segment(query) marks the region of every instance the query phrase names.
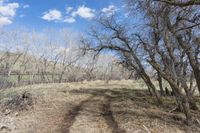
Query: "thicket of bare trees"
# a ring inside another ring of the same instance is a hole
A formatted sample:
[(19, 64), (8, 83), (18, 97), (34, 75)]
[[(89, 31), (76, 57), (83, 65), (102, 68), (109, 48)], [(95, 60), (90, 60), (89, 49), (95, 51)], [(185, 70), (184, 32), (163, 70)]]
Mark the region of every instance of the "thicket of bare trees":
[[(126, 0), (125, 2), (130, 15), (127, 21), (121, 17), (116, 15), (109, 16), (101, 15), (97, 20), (97, 25), (91, 29), (90, 34), (81, 42), (85, 45), (82, 48), (85, 52), (92, 51), (97, 55), (106, 50), (110, 50), (117, 55), (118, 59), (120, 59), (120, 63), (130, 71), (135, 71), (141, 77), (148, 87), (150, 94), (155, 96), (159, 104), (162, 104), (162, 95), (165, 95), (162, 84), (162, 79), (168, 82), (175, 97), (177, 104), (177, 108), (185, 114), (187, 124), (190, 124), (192, 120), (191, 109), (197, 110), (198, 108), (194, 99), (195, 92), (200, 91), (200, 41), (199, 37), (200, 25), (200, 5), (199, 1), (193, 0), (184, 1), (174, 0), (175, 1), (167, 0), (146, 0), (142, 1), (138, 0)], [(157, 74), (161, 93), (158, 92), (157, 89), (148, 72), (148, 68), (153, 68)], [(136, 26), (135, 21), (134, 17), (143, 16)]]
[[(10, 87), (14, 85), (29, 84), (39, 83), (66, 82), (71, 82), (87, 80), (104, 79), (108, 80), (113, 79), (123, 79), (126, 72), (125, 69), (115, 64), (115, 60), (112, 56), (107, 54), (101, 56), (98, 60), (94, 61), (91, 56), (82, 56), (79, 49), (79, 43), (75, 35), (69, 34), (70, 31), (65, 29), (57, 31), (58, 30), (49, 29), (41, 33), (25, 31), (27, 30), (20, 28), (15, 30), (1, 29), (0, 50), (0, 88)], [(103, 59), (104, 64), (100, 63)], [(116, 71), (120, 71), (120, 73), (116, 73)]]

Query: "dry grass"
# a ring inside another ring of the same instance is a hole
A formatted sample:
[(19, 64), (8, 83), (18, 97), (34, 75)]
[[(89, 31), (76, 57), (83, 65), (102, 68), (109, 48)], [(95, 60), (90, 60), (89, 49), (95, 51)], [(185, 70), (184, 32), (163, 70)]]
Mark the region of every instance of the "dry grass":
[[(168, 112), (173, 109), (175, 105), (174, 101), (170, 98), (164, 98), (165, 106), (157, 106), (154, 98), (147, 96), (144, 84), (140, 81), (132, 81), (112, 81), (107, 84), (103, 81), (97, 81), (77, 83), (49, 84), (34, 85), (4, 90), (1, 90), (0, 95), (0, 102), (2, 106), (7, 101), (11, 100), (14, 96), (22, 94), (26, 91), (30, 93), (34, 98), (34, 104), (31, 109), (20, 111), (7, 111), (7, 113), (0, 112), (0, 132), (27, 133), (27, 132), (50, 133), (68, 132), (75, 133), (118, 133), (125, 132), (129, 133), (140, 132), (153, 132), (157, 133), (164, 132), (168, 133), (175, 132), (200, 132), (200, 127), (195, 123), (190, 127), (185, 126), (183, 122), (184, 117), (185, 116), (178, 112), (172, 113)], [(193, 112), (196, 118), (200, 120), (200, 112)]]

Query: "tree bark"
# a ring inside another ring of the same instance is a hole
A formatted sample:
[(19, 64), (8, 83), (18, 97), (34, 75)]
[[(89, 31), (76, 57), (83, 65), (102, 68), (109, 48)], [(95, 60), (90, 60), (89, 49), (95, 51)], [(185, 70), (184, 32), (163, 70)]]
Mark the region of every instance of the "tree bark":
[(162, 83), (162, 78), (159, 72), (157, 72), (158, 76), (158, 80), (157, 78), (158, 81), (161, 94), (161, 95), (165, 95)]

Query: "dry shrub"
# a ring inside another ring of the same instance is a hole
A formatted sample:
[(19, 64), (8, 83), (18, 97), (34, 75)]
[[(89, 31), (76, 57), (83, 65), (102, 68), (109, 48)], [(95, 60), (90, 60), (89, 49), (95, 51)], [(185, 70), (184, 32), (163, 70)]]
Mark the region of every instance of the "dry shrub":
[(34, 99), (31, 93), (25, 92), (21, 93), (23, 94), (19, 94), (13, 97), (11, 97), (13, 98), (7, 101), (3, 104), (3, 112), (7, 110), (14, 111), (12, 112), (16, 111), (20, 111), (27, 110), (34, 104)]
[(10, 82), (8, 78), (2, 77), (0, 75), (0, 89), (10, 88), (14, 85), (13, 84), (11, 81)]

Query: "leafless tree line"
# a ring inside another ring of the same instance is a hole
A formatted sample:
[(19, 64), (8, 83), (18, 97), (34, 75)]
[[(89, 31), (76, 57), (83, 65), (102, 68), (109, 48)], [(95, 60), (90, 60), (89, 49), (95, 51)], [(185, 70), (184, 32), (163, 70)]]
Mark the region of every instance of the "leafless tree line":
[[(134, 71), (141, 77), (148, 87), (150, 94), (155, 96), (159, 104), (162, 104), (162, 96), (166, 95), (169, 89), (164, 90), (162, 83), (163, 80), (167, 81), (177, 102), (177, 108), (185, 114), (187, 124), (190, 124), (192, 120), (191, 110), (198, 110), (196, 102), (194, 99), (195, 92), (200, 92), (200, 33), (200, 1), (196, 0), (188, 0), (184, 1), (178, 0), (125, 0), (126, 5), (129, 15), (128, 19), (121, 17), (117, 14), (110, 16), (101, 15), (96, 21), (97, 25), (91, 29), (90, 33), (82, 41), (83, 45), (82, 49), (84, 52), (93, 51), (97, 55), (106, 50), (110, 50), (116, 54), (121, 64), (131, 72)], [(154, 82), (152, 80), (151, 76), (148, 72), (149, 68), (151, 68), (155, 71), (159, 83), (160, 93), (158, 92)], [(138, 15), (141, 19), (136, 25), (134, 21)]]
[[(90, 80), (101, 79), (99, 80), (123, 79), (126, 74), (126, 70), (115, 63), (115, 59), (110, 55), (102, 55), (98, 60), (94, 60), (89, 56), (82, 56), (79, 49), (79, 43), (76, 39), (76, 35), (72, 36), (72, 34), (67, 30), (61, 30), (59, 31), (51, 29), (44, 31), (44, 33), (29, 32), (24, 29), (18, 28), (20, 29), (12, 30), (2, 29), (0, 43), (0, 83), (0, 88), (4, 88), (8, 87), (21, 85), (25, 84), (46, 83), (76, 82), (77, 81)], [(116, 71), (120, 71), (120, 73), (116, 73)], [(101, 63), (103, 59), (103, 63)]]

